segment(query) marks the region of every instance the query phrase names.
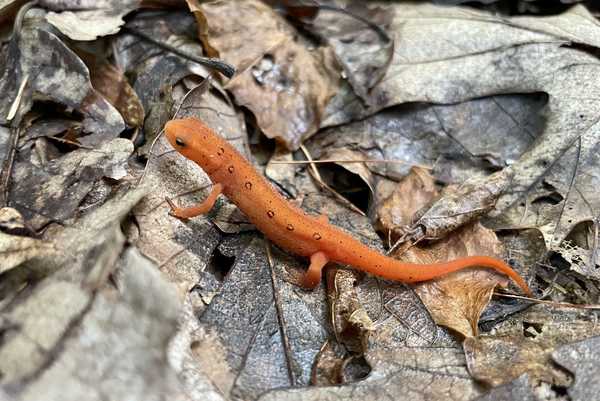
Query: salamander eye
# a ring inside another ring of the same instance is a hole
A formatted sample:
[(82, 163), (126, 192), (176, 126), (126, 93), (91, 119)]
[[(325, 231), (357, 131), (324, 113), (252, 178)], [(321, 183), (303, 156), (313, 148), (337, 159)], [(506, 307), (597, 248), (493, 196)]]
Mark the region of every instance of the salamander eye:
[(180, 138), (178, 137), (177, 136), (175, 141), (177, 145), (182, 147), (185, 146), (185, 142)]

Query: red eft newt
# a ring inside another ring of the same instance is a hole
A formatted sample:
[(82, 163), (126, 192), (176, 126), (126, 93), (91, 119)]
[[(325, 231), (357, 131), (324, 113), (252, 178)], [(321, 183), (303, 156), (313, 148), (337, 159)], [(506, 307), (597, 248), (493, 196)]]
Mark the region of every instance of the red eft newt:
[(198, 205), (186, 208), (178, 208), (168, 199), (172, 216), (183, 219), (191, 218), (209, 212), (220, 194), (224, 194), (245, 213), (251, 222), (275, 244), (295, 254), (310, 258), (310, 266), (304, 275), (302, 286), (313, 289), (320, 281), (322, 268), (330, 261), (348, 265), (386, 279), (409, 283), (429, 280), (456, 271), (471, 267), (484, 267), (493, 269), (510, 277), (527, 295), (532, 296), (530, 289), (522, 277), (501, 260), (486, 256), (470, 256), (443, 263), (425, 264), (406, 263), (380, 254), (329, 223), (325, 216), (317, 217), (310, 216), (284, 199), (272, 185), (237, 151), (226, 141), (199, 120), (193, 118), (170, 120), (165, 126), (166, 137), (175, 150), (196, 163), (208, 174), (214, 185), (208, 197)]

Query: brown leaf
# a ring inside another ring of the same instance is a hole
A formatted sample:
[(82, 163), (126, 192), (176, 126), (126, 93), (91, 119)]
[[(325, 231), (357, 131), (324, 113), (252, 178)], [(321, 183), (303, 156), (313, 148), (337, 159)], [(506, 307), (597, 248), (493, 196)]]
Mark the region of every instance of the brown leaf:
[[(507, 282), (502, 276), (487, 269), (478, 269), (458, 272), (418, 285), (416, 291), (437, 323), (446, 326), (467, 337), (477, 335), (477, 323), (482, 312), (489, 302), (494, 288), (498, 284)], [(424, 245), (411, 245), (406, 243), (391, 255), (406, 262), (425, 264), (447, 261), (471, 255), (500, 255), (502, 247), (493, 232), (476, 223), (472, 223), (453, 233), (440, 241)], [(436, 194), (433, 178), (426, 171), (413, 168), (410, 173), (397, 187), (392, 195), (379, 206), (380, 223), (384, 232), (393, 230), (396, 235), (406, 233), (404, 229), (412, 219), (413, 214), (434, 198)], [(460, 198), (455, 194), (456, 205), (460, 205)], [(440, 228), (443, 223), (436, 221)]]
[(302, 142), (317, 131), (326, 105), (336, 92), (339, 73), (333, 65), (331, 51), (327, 48), (310, 49), (308, 43), (302, 42), (289, 24), (266, 5), (256, 0), (203, 3), (200, 8), (208, 25), (209, 44), (219, 51), (219, 56), (236, 66), (239, 73), (227, 83), (226, 88), (232, 91), (238, 104), (250, 109), (256, 117), (258, 125), (269, 138), (275, 138), (292, 150), (297, 149)]
[(433, 199), (438, 196), (438, 191), (433, 178), (428, 171), (421, 168), (416, 167), (411, 169), (410, 173), (394, 187), (393, 192), (379, 204), (377, 213), (378, 219), (377, 223), (379, 229), (385, 233), (385, 237), (390, 239), (393, 243), (405, 234), (409, 232), (414, 213), (426, 205)]
[[(488, 269), (476, 268), (453, 273), (416, 286), (415, 290), (428, 309), (436, 323), (448, 327), (466, 337), (478, 336), (478, 322), (481, 314), (490, 301), (494, 288), (499, 284), (505, 287), (508, 283), (506, 277)], [(402, 260), (420, 263), (431, 263), (447, 261), (473, 255), (500, 255), (501, 245), (493, 232), (478, 224), (473, 224), (456, 231), (445, 240), (428, 247), (412, 247), (402, 255)]]
[(91, 79), (92, 84), (121, 114), (128, 126), (138, 128), (143, 125), (145, 115), (143, 107), (137, 95), (133, 89), (129, 84), (123, 72), (113, 65), (106, 62), (94, 64), (90, 69)]

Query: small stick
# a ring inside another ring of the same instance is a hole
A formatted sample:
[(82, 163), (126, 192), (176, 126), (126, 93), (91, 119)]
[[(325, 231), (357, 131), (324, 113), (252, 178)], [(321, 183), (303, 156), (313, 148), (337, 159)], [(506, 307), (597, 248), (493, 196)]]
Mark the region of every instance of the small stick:
[(378, 163), (401, 164), (408, 165), (417, 167), (429, 170), (433, 170), (433, 167), (419, 164), (415, 164), (408, 162), (400, 160), (384, 159), (370, 159), (348, 160), (326, 159), (321, 159), (319, 160), (310, 160), (312, 161), (304, 160), (282, 161), (272, 161), (269, 163), (278, 164), (299, 164), (322, 163)]
[(193, 55), (182, 51), (172, 46), (157, 40), (141, 31), (128, 27), (123, 27), (122, 30), (133, 35), (138, 37), (163, 49), (186, 59), (190, 60), (202, 65), (220, 72), (222, 74), (228, 78), (232, 78), (235, 73), (235, 69), (232, 65), (225, 62), (223, 60)]

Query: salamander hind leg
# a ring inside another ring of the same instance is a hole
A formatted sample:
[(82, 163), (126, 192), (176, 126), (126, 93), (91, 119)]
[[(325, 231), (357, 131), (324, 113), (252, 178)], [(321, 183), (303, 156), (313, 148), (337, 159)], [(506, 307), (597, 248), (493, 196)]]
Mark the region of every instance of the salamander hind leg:
[(181, 219), (187, 219), (195, 217), (199, 215), (208, 213), (214, 205), (218, 196), (222, 193), (223, 189), (223, 185), (219, 183), (214, 184), (210, 193), (206, 199), (197, 205), (185, 208), (181, 208), (176, 206), (169, 198), (165, 198), (171, 209), (169, 213), (172, 216)]
[(313, 254), (310, 258), (310, 264), (308, 269), (304, 275), (301, 284), (304, 288), (311, 289), (315, 288), (319, 284), (321, 277), (321, 273), (323, 268), (329, 261), (329, 259), (325, 253), (320, 251)]

